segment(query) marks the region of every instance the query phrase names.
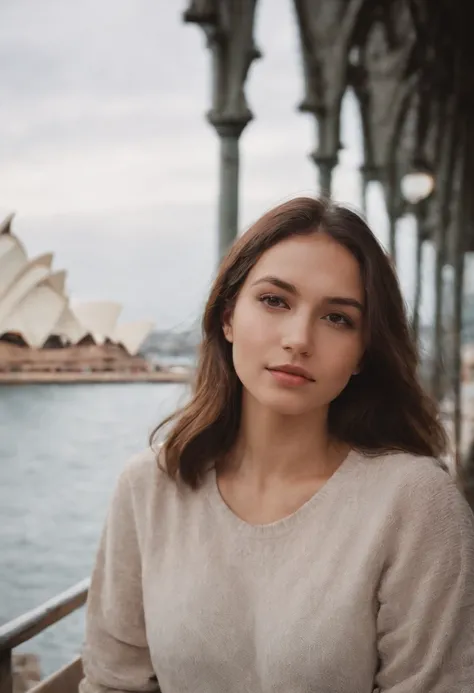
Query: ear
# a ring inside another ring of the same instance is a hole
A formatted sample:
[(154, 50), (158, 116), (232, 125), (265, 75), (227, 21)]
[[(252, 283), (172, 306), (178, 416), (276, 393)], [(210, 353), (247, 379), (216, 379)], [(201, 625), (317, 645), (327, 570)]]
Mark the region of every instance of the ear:
[(352, 371), (352, 376), (354, 376), (359, 375), (363, 367), (363, 363), (365, 355), (357, 365), (353, 372)]
[(365, 366), (367, 355), (367, 351), (365, 348), (357, 364), (352, 373), (352, 377), (360, 374), (363, 370)]
[(230, 343), (233, 343), (233, 309), (229, 306), (224, 310), (222, 323), (222, 327), (225, 339)]

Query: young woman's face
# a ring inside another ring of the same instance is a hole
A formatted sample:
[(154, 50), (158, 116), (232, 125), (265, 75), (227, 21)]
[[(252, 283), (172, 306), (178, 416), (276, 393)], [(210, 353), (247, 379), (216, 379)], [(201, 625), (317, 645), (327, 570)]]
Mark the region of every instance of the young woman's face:
[[(291, 237), (267, 250), (250, 272), (239, 294), (233, 311), (226, 320), (223, 328), (226, 339), (232, 343), (234, 367), (246, 393), (259, 403), (281, 414), (300, 415), (328, 406), (340, 393), (358, 370), (364, 351), (364, 292), (358, 263), (349, 251), (321, 231), (308, 236)], [(304, 377), (286, 372), (303, 368)]]

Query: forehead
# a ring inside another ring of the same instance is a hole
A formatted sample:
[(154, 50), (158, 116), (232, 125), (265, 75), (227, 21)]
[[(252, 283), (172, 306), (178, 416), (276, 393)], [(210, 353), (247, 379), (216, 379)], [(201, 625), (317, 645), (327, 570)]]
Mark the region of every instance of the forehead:
[(364, 291), (359, 264), (350, 251), (322, 231), (306, 236), (296, 236), (282, 241), (265, 252), (250, 271), (247, 282), (252, 283), (265, 276), (273, 276), (295, 285), (301, 293), (308, 293), (354, 297), (362, 302)]

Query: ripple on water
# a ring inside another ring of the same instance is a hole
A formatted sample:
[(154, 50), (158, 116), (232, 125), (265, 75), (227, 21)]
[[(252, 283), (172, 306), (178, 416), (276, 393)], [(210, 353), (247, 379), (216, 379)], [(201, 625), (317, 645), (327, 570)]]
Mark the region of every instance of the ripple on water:
[[(97, 543), (111, 493), (118, 475), (129, 457), (146, 446), (149, 434), (155, 424), (186, 400), (185, 386), (168, 384), (41, 385), (0, 388), (0, 624), (38, 605), (90, 574)], [(45, 675), (62, 666), (78, 652), (82, 643), (84, 614), (82, 610), (46, 631), (18, 650), (39, 653)]]

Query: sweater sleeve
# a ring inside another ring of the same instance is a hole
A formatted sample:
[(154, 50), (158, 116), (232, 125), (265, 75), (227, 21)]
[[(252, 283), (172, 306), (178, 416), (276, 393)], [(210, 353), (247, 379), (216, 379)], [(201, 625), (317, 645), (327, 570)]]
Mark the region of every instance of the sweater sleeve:
[(376, 682), (380, 693), (470, 693), (474, 690), (474, 518), (469, 507), (446, 473), (436, 470), (404, 490), (401, 506), (393, 518), (391, 557), (380, 584), (377, 626), (378, 632), (379, 667)]
[(86, 619), (86, 635), (83, 657), (84, 678), (79, 686), (79, 693), (159, 692), (159, 687), (151, 661), (146, 636), (142, 593), (140, 552), (133, 508), (133, 498), (126, 469), (120, 477), (114, 492), (100, 542), (88, 597)]

